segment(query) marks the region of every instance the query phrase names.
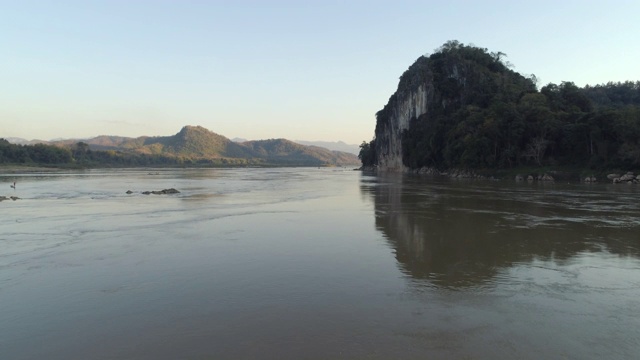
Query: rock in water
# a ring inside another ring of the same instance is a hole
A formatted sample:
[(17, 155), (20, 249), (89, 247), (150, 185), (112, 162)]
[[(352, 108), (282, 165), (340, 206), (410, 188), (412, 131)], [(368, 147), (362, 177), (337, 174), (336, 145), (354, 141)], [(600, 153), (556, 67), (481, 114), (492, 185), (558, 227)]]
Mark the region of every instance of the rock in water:
[(163, 194), (173, 194), (180, 193), (179, 191), (173, 188), (169, 188), (171, 189), (166, 189), (162, 190)]
[(631, 181), (635, 179), (635, 176), (633, 174), (629, 174), (629, 173), (620, 177), (620, 181)]
[(157, 195), (170, 194), (175, 194), (180, 193), (179, 191), (173, 188), (168, 188), (170, 189), (165, 189), (158, 191), (145, 191), (141, 193), (145, 195), (153, 194)]

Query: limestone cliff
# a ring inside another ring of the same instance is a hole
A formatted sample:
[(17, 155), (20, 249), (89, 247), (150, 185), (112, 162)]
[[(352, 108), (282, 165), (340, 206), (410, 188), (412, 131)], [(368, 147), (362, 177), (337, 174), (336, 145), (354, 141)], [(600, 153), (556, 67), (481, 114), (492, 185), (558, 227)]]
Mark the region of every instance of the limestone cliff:
[(427, 112), (428, 105), (430, 96), (433, 92), (431, 84), (425, 83), (420, 85), (412, 92), (407, 93), (401, 98), (393, 98), (388, 105), (389, 109), (387, 114), (388, 118), (384, 121), (380, 121), (376, 129), (376, 141), (379, 167), (386, 170), (401, 171), (405, 168), (402, 159), (402, 132), (410, 128), (410, 121), (419, 117)]
[[(398, 89), (391, 97), (385, 107), (376, 114), (377, 123), (375, 132), (377, 161), (379, 169), (389, 171), (405, 171), (408, 167), (403, 161), (403, 133), (411, 129), (411, 122), (428, 113), (430, 107), (441, 98), (437, 91), (430, 58), (421, 55), (400, 78)], [(448, 78), (459, 77), (456, 65), (451, 63), (451, 74)]]
[[(502, 107), (498, 108), (495, 104), (514, 103), (526, 93), (535, 91), (535, 84), (529, 79), (513, 71), (501, 61), (502, 53), (489, 53), (484, 49), (452, 41), (445, 44), (430, 56), (421, 56), (401, 76), (397, 89), (383, 109), (376, 114), (375, 138), (372, 144), (375, 162), (364, 166), (376, 165), (380, 171), (404, 171), (417, 168), (428, 167), (445, 169), (467, 164), (481, 164), (489, 151), (493, 151), (491, 161), (497, 161), (499, 150), (509, 147), (509, 143), (497, 143), (492, 135), (472, 133), (478, 128), (483, 129), (488, 128), (487, 124), (482, 125), (482, 119), (496, 118), (507, 119)], [(482, 139), (466, 146), (463, 141)]]

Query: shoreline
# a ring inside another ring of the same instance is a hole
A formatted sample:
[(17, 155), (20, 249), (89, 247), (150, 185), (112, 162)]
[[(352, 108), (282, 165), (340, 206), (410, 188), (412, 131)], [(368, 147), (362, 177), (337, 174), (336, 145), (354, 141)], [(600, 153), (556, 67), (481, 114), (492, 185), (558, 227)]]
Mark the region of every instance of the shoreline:
[(5, 174), (28, 173), (56, 172), (67, 170), (80, 170), (80, 168), (74, 168), (52, 167), (37, 166), (15, 165), (0, 165), (0, 174)]
[[(520, 182), (547, 182), (551, 183), (557, 181), (577, 183), (623, 183), (627, 182), (636, 183), (640, 183), (640, 176), (631, 178), (635, 174), (640, 174), (640, 171), (630, 171), (617, 169), (601, 170), (595, 170), (579, 168), (563, 167), (521, 167), (509, 169), (451, 169), (439, 170), (431, 167), (394, 169), (382, 169), (376, 166), (364, 166), (354, 169), (366, 172), (395, 173), (409, 174), (421, 176), (441, 177), (450, 179), (465, 180), (511, 181)], [(625, 175), (628, 179), (624, 179)]]

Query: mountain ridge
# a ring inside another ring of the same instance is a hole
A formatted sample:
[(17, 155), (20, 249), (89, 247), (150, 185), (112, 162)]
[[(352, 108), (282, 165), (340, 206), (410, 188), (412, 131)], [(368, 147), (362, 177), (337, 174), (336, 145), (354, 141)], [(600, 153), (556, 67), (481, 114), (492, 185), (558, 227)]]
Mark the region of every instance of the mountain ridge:
[(166, 136), (143, 136), (135, 138), (109, 135), (101, 135), (93, 138), (80, 140), (69, 139), (58, 141), (48, 142), (48, 144), (69, 148), (76, 146), (80, 142), (86, 144), (89, 150), (96, 151), (117, 151), (127, 153), (141, 154), (147, 156), (165, 156), (175, 158), (184, 158), (199, 161), (211, 160), (222, 161), (230, 160), (234, 163), (239, 160), (246, 163), (297, 166), (357, 165), (359, 161), (355, 154), (346, 152), (329, 150), (323, 147), (304, 145), (285, 139), (275, 139), (246, 141), (238, 143), (201, 126), (185, 125), (177, 134)]

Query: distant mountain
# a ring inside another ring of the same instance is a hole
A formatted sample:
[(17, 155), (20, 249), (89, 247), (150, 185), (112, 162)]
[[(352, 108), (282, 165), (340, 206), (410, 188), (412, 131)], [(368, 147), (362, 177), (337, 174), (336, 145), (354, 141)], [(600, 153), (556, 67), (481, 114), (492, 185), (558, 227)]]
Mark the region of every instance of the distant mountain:
[(7, 140), (9, 143), (16, 144), (28, 144), (29, 142), (29, 140), (21, 138), (13, 137), (8, 137), (3, 139)]
[(322, 165), (327, 164), (340, 165), (357, 164), (357, 157), (350, 153), (338, 151), (332, 151), (322, 147), (302, 145), (285, 139), (269, 139), (271, 140), (248, 141), (241, 144), (249, 148), (258, 156), (266, 159), (270, 162), (283, 163), (295, 162), (307, 163), (315, 165)]
[[(235, 142), (225, 137), (200, 126), (185, 126), (177, 134), (170, 136), (128, 138), (117, 136), (99, 136), (91, 139), (81, 140), (66, 140), (55, 142), (57, 146), (72, 147), (79, 141), (86, 143), (91, 150), (113, 150), (130, 153), (188, 159), (195, 161), (203, 160), (243, 160), (239, 163), (250, 164), (290, 165), (309, 166), (336, 165), (354, 165), (359, 163), (358, 158), (351, 153), (330, 150), (315, 146), (306, 146), (283, 139), (276, 139), (255, 141)], [(238, 163), (238, 161), (232, 161), (229, 163)]]
[(9, 143), (21, 145), (31, 145), (40, 143), (44, 143), (44, 144), (48, 143), (47, 141), (34, 139), (35, 140), (28, 140), (23, 138), (13, 137), (9, 137), (4, 139), (9, 142)]
[(104, 135), (88, 139), (72, 139), (56, 140), (52, 140), (52, 143), (59, 145), (66, 145), (70, 146), (75, 144), (79, 142), (83, 142), (89, 144), (91, 149), (96, 150), (114, 150), (120, 148), (124, 143), (128, 141), (133, 140), (133, 138), (124, 137), (118, 136), (109, 136)]
[(210, 131), (203, 127), (199, 126), (184, 126), (180, 132), (173, 136), (159, 137), (142, 137), (127, 141), (121, 145), (125, 148), (135, 150), (135, 151), (148, 154), (167, 154), (199, 158), (245, 158), (253, 156), (247, 149), (223, 136)]
[(335, 142), (321, 141), (311, 141), (295, 140), (295, 142), (304, 145), (313, 146), (317, 146), (336, 151), (341, 151), (351, 153), (356, 155), (359, 154), (359, 149), (360, 151), (359, 145), (347, 144), (342, 141)]

